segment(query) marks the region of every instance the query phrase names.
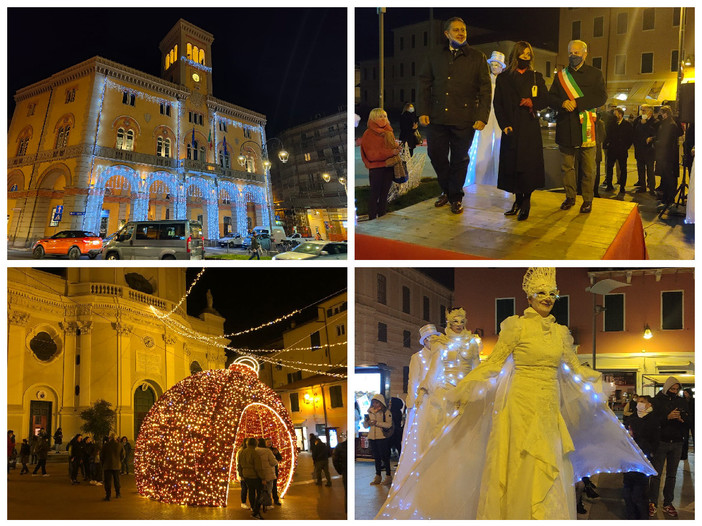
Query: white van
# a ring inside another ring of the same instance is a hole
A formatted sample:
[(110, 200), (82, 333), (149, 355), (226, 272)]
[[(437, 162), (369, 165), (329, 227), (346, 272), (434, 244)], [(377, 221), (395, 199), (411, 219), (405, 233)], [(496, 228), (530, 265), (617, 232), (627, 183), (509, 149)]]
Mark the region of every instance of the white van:
[(279, 226), (272, 227), (271, 239), (274, 244), (282, 244), (286, 239), (287, 241), (287, 236), (283, 227)]

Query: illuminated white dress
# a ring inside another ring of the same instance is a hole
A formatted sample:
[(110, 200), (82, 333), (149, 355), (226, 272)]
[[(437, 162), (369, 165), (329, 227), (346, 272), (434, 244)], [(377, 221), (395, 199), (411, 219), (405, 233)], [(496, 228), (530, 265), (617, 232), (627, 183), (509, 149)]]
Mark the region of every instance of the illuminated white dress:
[[(483, 129), (475, 132), (469, 154), (470, 157), (466, 180), (463, 186), (468, 186), (474, 184), (497, 186), (501, 137), (502, 131), (498, 123), (495, 115), (494, 108), (491, 107), (488, 121)], [(496, 83), (496, 75), (490, 73), (493, 99)]]
[(601, 392), (600, 374), (580, 364), (573, 350), (573, 341), (567, 328), (556, 323), (552, 315), (545, 318), (529, 307), (523, 317), (513, 316), (503, 322), (499, 339), (490, 357), (463, 379), (447, 398), (460, 404), (462, 414), (450, 422), (422, 456), (406, 469), (408, 473), (401, 485), (394, 486), (377, 518), (386, 519), (576, 519), (575, 481), (599, 471), (639, 471), (649, 475), (655, 473), (651, 465), (609, 409)]
[[(457, 415), (451, 403), (447, 408), (446, 397), (447, 393), (455, 388), (459, 381), (481, 362), (479, 356), (482, 346), (479, 338), (467, 331), (456, 333), (447, 328), (446, 333), (435, 338), (432, 342), (430, 350), (424, 349), (412, 356), (410, 363), (407, 403), (409, 409), (404, 432), (400, 459), (394, 476), (390, 494), (407, 480), (412, 466), (441, 431), (444, 425)], [(420, 390), (427, 391), (417, 408), (416, 401)]]

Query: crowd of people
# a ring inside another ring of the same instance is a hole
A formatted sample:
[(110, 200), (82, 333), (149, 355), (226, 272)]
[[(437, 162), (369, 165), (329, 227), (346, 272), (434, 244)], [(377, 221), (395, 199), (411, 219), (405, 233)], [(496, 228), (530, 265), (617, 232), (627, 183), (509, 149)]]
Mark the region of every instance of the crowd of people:
[(278, 470), (278, 464), (283, 458), (277, 448), (273, 447), (271, 438), (256, 438), (252, 437), (244, 440), (237, 454), (237, 472), (241, 487), (241, 507), (245, 509), (251, 509), (253, 519), (263, 519), (262, 513), (266, 511), (273, 506), (281, 506), (277, 488)]
[[(82, 482), (97, 486), (104, 486), (105, 494), (105, 501), (111, 500), (113, 485), (115, 498), (121, 498), (119, 474), (129, 475), (132, 446), (126, 436), (118, 438), (114, 433), (97, 441), (90, 436), (77, 433), (65, 446), (68, 456), (68, 471), (72, 486)], [(43, 428), (28, 439), (23, 439), (18, 452), (16, 447), (14, 432), (8, 430), (8, 472), (15, 464), (18, 457), (22, 466), (20, 475), (29, 474), (29, 465), (36, 464), (31, 476), (42, 476), (50, 476), (46, 469), (48, 456), (51, 449), (49, 436)], [(60, 454), (63, 441), (62, 429), (58, 428), (54, 435), (55, 454)]]
[[(545, 169), (539, 111), (549, 107), (557, 111), (555, 139), (561, 155), (561, 176), (566, 195), (560, 210), (572, 209), (578, 195), (582, 195), (581, 213), (591, 213), (594, 198), (599, 196), (601, 162), (605, 161), (605, 178), (601, 186), (608, 191), (615, 191), (613, 176), (616, 168), (619, 197), (626, 193), (628, 152), (633, 144), (637, 165), (637, 192), (649, 192), (660, 201), (660, 207), (669, 207), (675, 200), (679, 175), (679, 140), (684, 128), (675, 120), (671, 106), (664, 103), (654, 117), (652, 107), (644, 104), (635, 118), (624, 118), (624, 109), (612, 105), (604, 112), (608, 96), (602, 71), (585, 63), (588, 53), (587, 42), (575, 39), (568, 43), (568, 65), (560, 69), (548, 90), (541, 74), (535, 71), (533, 47), (526, 41), (515, 42), (506, 64), (504, 54), (495, 51), (488, 60), (482, 52), (467, 45), (466, 23), (461, 18), (451, 18), (443, 25), (447, 45), (428, 54), (419, 76), (416, 106), (410, 102), (405, 104), (401, 117), (400, 145), (407, 145), (411, 154), (421, 137), (420, 125), (426, 129), (427, 151), (442, 192), (434, 204), (437, 208), (448, 204), (452, 213), (462, 214), (463, 187), (471, 182), (494, 185), (515, 195), (514, 204), (504, 214), (522, 221), (529, 218), (532, 191), (545, 186)], [(370, 191), (369, 220), (384, 215), (398, 146), (386, 113), (381, 107), (370, 111), (367, 129), (361, 140), (362, 159), (369, 171)], [(694, 152), (694, 129), (691, 124), (686, 131), (686, 167), (690, 169)], [(470, 150), (478, 157), (471, 161)], [(467, 178), (469, 163), (473, 168)], [(661, 179), (657, 187), (655, 176)]]

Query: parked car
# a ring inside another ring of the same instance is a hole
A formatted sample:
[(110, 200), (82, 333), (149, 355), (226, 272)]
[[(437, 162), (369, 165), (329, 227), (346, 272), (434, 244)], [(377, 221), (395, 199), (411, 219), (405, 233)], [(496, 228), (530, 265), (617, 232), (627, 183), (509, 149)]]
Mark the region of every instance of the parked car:
[(164, 220), (160, 221), (131, 221), (125, 224), (104, 247), (104, 259), (169, 259), (173, 260), (204, 259), (204, 242), (201, 224), (197, 221), (185, 220)]
[(229, 234), (219, 239), (217, 243), (220, 247), (224, 248), (228, 247), (230, 248), (241, 247), (243, 242), (242, 236), (238, 232), (233, 234)]
[(78, 259), (83, 255), (88, 255), (89, 259), (94, 259), (102, 252), (103, 246), (103, 240), (96, 234), (91, 232), (79, 230), (67, 230), (59, 232), (48, 238), (43, 238), (36, 241), (32, 248), (32, 253), (34, 258), (39, 259), (43, 258), (45, 254), (56, 255), (66, 255), (71, 259)]
[(347, 244), (343, 242), (315, 241), (307, 241), (300, 244), (290, 251), (281, 253), (272, 258), (277, 260), (294, 259), (299, 260), (308, 259), (325, 259), (329, 260), (334, 259), (336, 260), (347, 259)]

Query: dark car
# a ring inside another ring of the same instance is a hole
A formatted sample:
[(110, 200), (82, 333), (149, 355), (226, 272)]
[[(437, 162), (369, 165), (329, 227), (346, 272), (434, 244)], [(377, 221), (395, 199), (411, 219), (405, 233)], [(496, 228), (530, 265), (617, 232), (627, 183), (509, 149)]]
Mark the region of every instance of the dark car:
[(32, 247), (32, 254), (34, 258), (40, 259), (47, 255), (66, 255), (71, 259), (78, 259), (83, 255), (88, 255), (89, 259), (94, 259), (102, 252), (103, 246), (103, 241), (96, 233), (80, 230), (65, 230), (57, 233), (50, 237), (37, 240)]

